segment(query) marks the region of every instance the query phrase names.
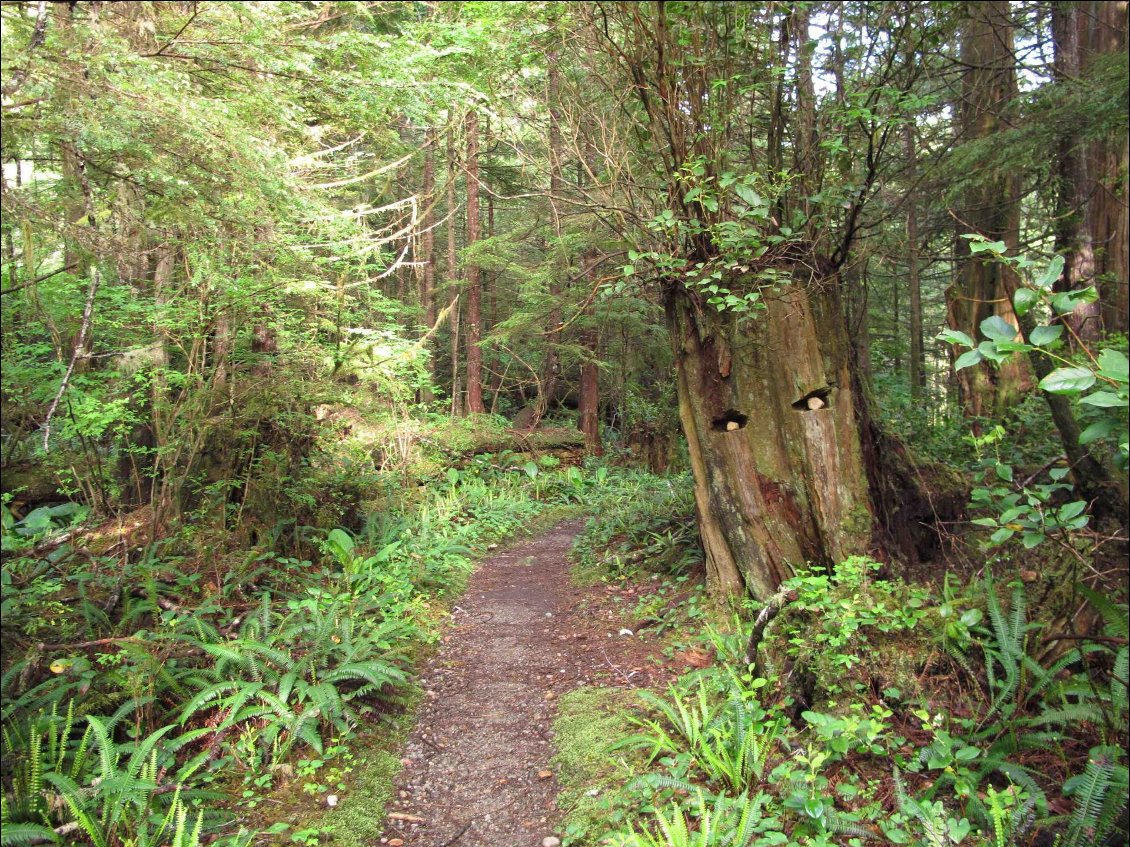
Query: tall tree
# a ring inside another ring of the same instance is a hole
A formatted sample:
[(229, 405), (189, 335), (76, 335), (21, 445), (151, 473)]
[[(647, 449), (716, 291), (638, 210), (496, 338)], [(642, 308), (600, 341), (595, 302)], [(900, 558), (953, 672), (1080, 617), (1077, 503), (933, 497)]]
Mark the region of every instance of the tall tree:
[[(751, 114), (733, 79), (770, 89), (777, 75), (767, 73), (762, 58), (772, 54), (774, 29), (758, 7), (668, 4), (597, 5), (589, 11), (590, 37), (622, 75), (606, 81), (608, 88), (633, 92), (635, 131), (648, 142), (648, 152), (663, 168), (663, 208), (657, 220), (663, 239), (656, 271), (676, 355), (679, 408), (694, 473), (697, 511), (712, 589), (724, 594), (749, 593), (766, 599), (797, 564), (831, 562), (864, 549), (871, 538), (872, 520), (853, 403), (850, 349), (840, 303), (837, 267), (791, 225), (794, 215), (806, 229), (805, 198), (756, 177), (777, 158), (771, 143), (790, 125), (789, 102), (806, 101), (808, 90), (779, 91), (776, 109)], [(796, 162), (811, 159), (807, 119), (802, 115), (793, 133)], [(771, 127), (770, 150), (747, 146), (752, 126)], [(790, 216), (788, 226), (771, 212), (773, 195)], [(791, 12), (786, 12), (779, 28), (785, 45)], [(819, 177), (810, 172), (804, 179), (815, 186)]]
[[(430, 127), (425, 131), (424, 148), (424, 163), (421, 192), (424, 211), (421, 219), (420, 254), (418, 258), (423, 264), (420, 280), (419, 298), (425, 331), (430, 334), (437, 323), (436, 294), (436, 260), (435, 229), (436, 225), (435, 208), (438, 199), (435, 190), (435, 154), (438, 143), (438, 136), (434, 127)], [(432, 398), (432, 384), (435, 377), (435, 358), (429, 354), (428, 362), (429, 384), (422, 389), (420, 398), (422, 402), (430, 402)]]
[(457, 162), (453, 120), (450, 116), (447, 131), (447, 172), (446, 195), (448, 220), (446, 257), (449, 295), (449, 319), (451, 330), (450, 354), (451, 360), (451, 414), (456, 417), (462, 415), (464, 410), (462, 385), (460, 374), (460, 352), (461, 309), (458, 280), (458, 259), (456, 247), (457, 216), (456, 187)]
[[(1021, 176), (1018, 170), (988, 168), (976, 174), (966, 183), (960, 208), (954, 211), (957, 229), (954, 249), (959, 261), (957, 276), (947, 293), (949, 326), (976, 339), (983, 322), (994, 317), (1017, 329), (1018, 322), (1008, 293), (1016, 287), (1015, 271), (985, 255), (973, 253), (964, 234), (973, 233), (994, 241), (1003, 241), (1012, 252), (1019, 246)], [(962, 89), (955, 119), (958, 144), (984, 143), (1007, 126), (1008, 112), (1018, 93), (1013, 28), (1008, 0), (965, 4), (961, 43)], [(1017, 357), (996, 367), (987, 362), (957, 371), (957, 380), (965, 413), (975, 417), (995, 415), (1015, 404), (1033, 386), (1026, 364)]]
[(920, 271), (917, 197), (915, 184), (917, 173), (917, 149), (914, 126), (908, 122), (904, 129), (904, 135), (908, 190), (906, 198), (906, 243), (907, 279), (909, 291), (909, 321), (910, 337), (909, 354), (910, 360), (909, 375), (912, 398), (920, 399), (925, 382), (924, 363), (922, 297)]
[[(473, 258), (466, 264), (467, 303), (466, 360), (467, 400), (467, 412), (473, 414), (485, 412), (482, 390), (482, 273), (477, 259)], [(472, 250), (481, 238), (480, 204), (479, 131), (478, 114), (473, 106), (468, 112), (466, 122), (467, 144), (466, 165), (466, 247)]]

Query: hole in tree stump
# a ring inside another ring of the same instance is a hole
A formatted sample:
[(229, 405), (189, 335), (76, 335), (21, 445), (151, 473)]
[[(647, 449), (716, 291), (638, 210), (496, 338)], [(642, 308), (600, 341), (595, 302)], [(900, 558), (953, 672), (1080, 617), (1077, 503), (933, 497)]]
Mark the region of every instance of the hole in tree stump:
[(829, 405), (829, 397), (832, 390), (832, 386), (826, 386), (811, 391), (792, 403), (792, 409), (799, 411), (813, 411), (825, 408)]
[(712, 429), (721, 432), (730, 432), (738, 430), (746, 426), (748, 420), (748, 416), (738, 411), (732, 409), (728, 409), (719, 417), (715, 418), (712, 422)]

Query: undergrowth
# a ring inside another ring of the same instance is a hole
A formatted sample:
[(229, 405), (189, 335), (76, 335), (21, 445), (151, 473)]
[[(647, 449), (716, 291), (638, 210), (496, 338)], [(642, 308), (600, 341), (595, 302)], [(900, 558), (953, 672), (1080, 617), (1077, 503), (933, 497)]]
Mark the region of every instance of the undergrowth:
[[(896, 844), (981, 847), (1124, 844), (1127, 824), (1127, 607), (1081, 585), (1076, 596), (1103, 622), (1096, 637), (1065, 641), (1048, 651), (1044, 625), (1029, 618), (1024, 583), (1000, 584), (986, 577), (961, 587), (946, 579), (938, 591), (886, 577), (884, 565), (856, 556), (829, 570), (804, 570), (783, 585), (785, 602), (762, 636), (753, 665), (746, 661), (753, 614), (736, 615), (729, 627), (710, 626), (711, 616), (680, 618), (680, 639), (708, 656), (707, 667), (690, 670), (662, 693), (585, 690), (564, 702), (556, 728), (564, 796), (568, 798), (566, 844), (612, 844), (636, 847)], [(659, 486), (591, 521), (576, 547), (579, 569), (587, 580), (646, 577), (643, 586), (666, 586), (648, 571), (679, 568), (693, 542), (674, 533), (658, 544), (655, 527), (678, 524), (690, 505), (685, 493)]]
[[(94, 554), (82, 535), (66, 536), (72, 511), (16, 521), (5, 508), (3, 586), (4, 667), (1, 682), (3, 728), (3, 846), (76, 840), (98, 845), (241, 845), (255, 840), (257, 828), (278, 842), (310, 843), (331, 832), (338, 843), (371, 843), (398, 760), (386, 754), (413, 703), (412, 668), (435, 637), (444, 606), (463, 589), (474, 557), (500, 541), (554, 517), (620, 497), (638, 481), (601, 468), (560, 467), (559, 459), (506, 453), (473, 457), (462, 466), (407, 489), (354, 527), (295, 527), (293, 533), (268, 533), (259, 549), (193, 555), (191, 545), (203, 539), (192, 528), (130, 556)], [(271, 824), (280, 797), (296, 808), (331, 809), (312, 824), (305, 814)]]

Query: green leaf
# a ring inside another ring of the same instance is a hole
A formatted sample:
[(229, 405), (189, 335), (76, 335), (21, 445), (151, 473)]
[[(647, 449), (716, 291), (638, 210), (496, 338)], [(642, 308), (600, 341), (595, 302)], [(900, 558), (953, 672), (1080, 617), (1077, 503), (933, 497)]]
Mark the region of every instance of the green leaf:
[(1053, 258), (1040, 276), (1034, 282), (1039, 288), (1050, 291), (1052, 287), (1062, 274), (1065, 262), (1064, 257), (1058, 255)]
[(1059, 314), (1066, 314), (1071, 312), (1080, 305), (1093, 302), (1098, 298), (1097, 292), (1093, 285), (1086, 288), (1069, 292), (1064, 292), (1054, 295), (1051, 299), (1052, 308)]
[(997, 463), (994, 469), (997, 477), (1004, 481), (1013, 481), (1013, 471), (1012, 466), (1000, 463)]
[(941, 340), (953, 344), (960, 344), (973, 349), (976, 345), (975, 341), (967, 334), (958, 330), (950, 329), (945, 329), (936, 337)]
[(1080, 402), (1085, 404), (1103, 408), (1113, 408), (1124, 407), (1128, 405), (1128, 400), (1111, 391), (1096, 391), (1080, 399)]
[(734, 190), (743, 201), (751, 207), (757, 207), (763, 204), (763, 198), (755, 191), (752, 188), (740, 183), (734, 186)]
[(1061, 367), (1053, 371), (1041, 380), (1039, 384), (1040, 388), (1050, 393), (1057, 394), (1074, 394), (1085, 390), (1095, 383), (1095, 375), (1089, 370), (1078, 367)]
[(996, 255), (1001, 255), (1005, 253), (1007, 249), (1007, 244), (1003, 241), (995, 241), (980, 240), (976, 241), (972, 241), (970, 245), (970, 253), (975, 254), (987, 251), (994, 253)]
[(1079, 438), (1079, 444), (1085, 445), (1111, 434), (1114, 429), (1114, 422), (1109, 420), (1103, 420), (1092, 424), (1085, 429), (1081, 434)]
[(1099, 353), (1097, 360), (1100, 368), (1099, 375), (1125, 383), (1130, 381), (1130, 362), (1124, 354), (1118, 351), (1110, 349), (1104, 349)]
[(1029, 338), (1030, 343), (1037, 346), (1046, 346), (1059, 338), (1062, 334), (1064, 330), (1061, 324), (1049, 326), (1042, 325), (1035, 327), (1032, 331)]
[(990, 537), (994, 544), (1001, 544), (1010, 539), (1015, 534), (1013, 530), (1006, 527), (1002, 527), (992, 534)]
[(1022, 544), (1027, 549), (1031, 549), (1037, 546), (1044, 541), (1046, 537), (1043, 532), (1025, 532), (1022, 537)]
[(1008, 343), (1007, 342), (983, 341), (978, 345), (978, 349), (984, 357), (996, 363), (1002, 362), (1006, 359), (1008, 354), (998, 349), (998, 344)]
[(1023, 316), (1039, 301), (1039, 296), (1037, 292), (1031, 289), (1025, 288), (1021, 288), (1016, 293), (1014, 297), (1014, 307), (1017, 314)]
[(995, 341), (1010, 341), (1016, 337), (1017, 331), (1015, 327), (1002, 317), (994, 314), (980, 323), (980, 330), (986, 337)]
[(980, 350), (976, 349), (972, 349), (961, 355), (954, 363), (955, 370), (960, 370), (980, 363), (984, 358)]
[(985, 517), (981, 518), (972, 519), (971, 523), (975, 525), (989, 527), (997, 527), (999, 522), (995, 519), (990, 517)]
[(349, 556), (355, 550), (355, 543), (353, 538), (343, 530), (339, 528), (335, 528), (328, 533), (326, 540), (327, 544), (334, 548), (335, 551), (345, 556)]
[(1086, 501), (1074, 501), (1064, 505), (1059, 510), (1057, 516), (1060, 521), (1067, 521), (1080, 515), (1086, 508)]

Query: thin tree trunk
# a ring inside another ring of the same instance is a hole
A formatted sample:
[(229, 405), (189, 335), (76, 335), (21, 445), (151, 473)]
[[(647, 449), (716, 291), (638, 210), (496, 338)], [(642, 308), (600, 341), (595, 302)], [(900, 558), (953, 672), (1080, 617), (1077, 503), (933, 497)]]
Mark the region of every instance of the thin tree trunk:
[[(590, 302), (585, 310), (583, 327), (579, 340), (586, 353), (581, 366), (579, 404), (579, 428), (584, 436), (586, 453), (595, 456), (603, 456), (603, 448), (600, 427), (599, 355), (600, 339), (600, 329), (596, 321), (595, 306)], [(594, 172), (596, 166), (591, 137), (589, 134), (585, 140), (584, 162), (577, 161), (577, 188), (583, 190), (585, 179), (585, 164), (590, 172)], [(586, 275), (590, 289), (595, 285), (599, 275), (597, 267), (599, 253), (595, 248), (585, 251), (582, 260), (582, 267), (588, 269)]]
[(451, 337), (451, 414), (455, 417), (462, 416), (463, 410), (460, 377), (460, 312), (458, 274), (456, 247), (457, 208), (456, 203), (456, 158), (453, 125), (449, 123), (447, 134), (448, 177), (446, 190), (448, 215), (447, 238), (447, 260), (448, 278)]
[(907, 197), (907, 217), (906, 228), (909, 295), (910, 359), (909, 371), (911, 396), (916, 400), (920, 398), (925, 384), (924, 365), (923, 321), (921, 295), (917, 208), (914, 185), (916, 174), (916, 159), (915, 128), (909, 122), (905, 128), (905, 153), (907, 157), (907, 182), (911, 187)]
[[(482, 295), (482, 279), (480, 266), (473, 259), (466, 268), (468, 298), (467, 303), (466, 359), (467, 397), (467, 412), (473, 414), (485, 412), (482, 393), (481, 307)], [(479, 214), (479, 158), (478, 115), (472, 108), (467, 117), (466, 207), (467, 221), (467, 233), (466, 246), (471, 249), (481, 238)]]
[[(560, 253), (562, 248), (561, 239), (563, 232), (558, 201), (564, 186), (562, 175), (563, 148), (560, 127), (560, 79), (559, 56), (557, 48), (548, 50), (546, 59), (548, 72), (547, 91), (549, 118), (550, 194), (549, 200), (553, 234), (551, 265), (552, 270), (549, 285), (551, 305), (547, 319), (549, 327), (558, 327), (562, 319), (560, 303), (561, 293), (561, 276), (565, 271), (565, 264)], [(545, 341), (545, 352), (537, 398), (535, 402), (533, 423), (534, 427), (547, 414), (555, 393), (560, 367), (558, 348), (561, 333), (552, 331), (547, 334)]]
[[(421, 223), (423, 230), (420, 240), (423, 265), (419, 294), (425, 332), (430, 332), (435, 325), (437, 316), (435, 291), (436, 261), (435, 236), (435, 150), (437, 143), (437, 135), (434, 128), (430, 127), (425, 132), (425, 155), (422, 190), (424, 213)], [(433, 400), (432, 386), (435, 380), (435, 368), (434, 357), (429, 349), (427, 363), (429, 382), (420, 389), (420, 401), (427, 404)]]

